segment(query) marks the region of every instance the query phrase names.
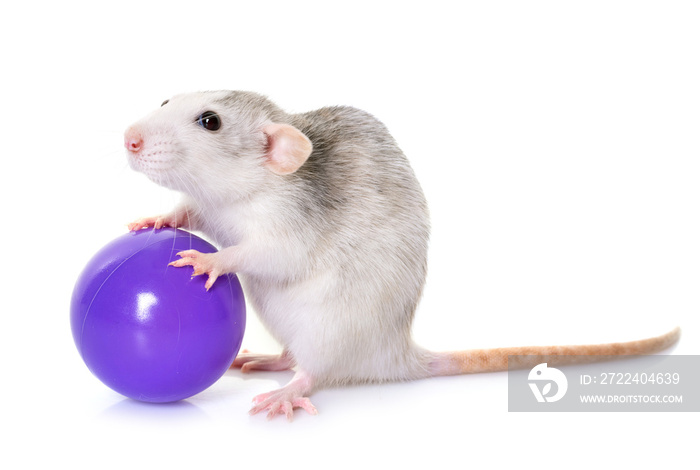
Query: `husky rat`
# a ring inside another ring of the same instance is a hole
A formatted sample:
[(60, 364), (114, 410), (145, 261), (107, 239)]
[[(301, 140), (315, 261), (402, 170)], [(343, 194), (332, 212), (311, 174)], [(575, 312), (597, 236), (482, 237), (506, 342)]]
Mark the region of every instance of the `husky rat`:
[(434, 353), (417, 346), (411, 338), (411, 325), (426, 277), (430, 217), (423, 192), (407, 160), (383, 124), (366, 112), (350, 107), (330, 107), (299, 114), (288, 114), (265, 97), (251, 92), (221, 91), (182, 94), (165, 101), (158, 110), (126, 129), (125, 144), (130, 165), (156, 183), (184, 194), (182, 202), (170, 214), (140, 219), (128, 225), (129, 229), (181, 227), (203, 232), (222, 247), (218, 253), (206, 254), (191, 250), (179, 253), (173, 267), (193, 266), (193, 275), (208, 275), (207, 289), (224, 273), (237, 272), (247, 298), (268, 330), (284, 347), (279, 356), (240, 353), (232, 365), (245, 371), (297, 369), (292, 381), (281, 389), (255, 397), (251, 414), (266, 410), (269, 417), (284, 413), (290, 420), (296, 407), (317, 413), (308, 396), (319, 388), (351, 383), (393, 381), (508, 369), (508, 355), (540, 355), (543, 362), (546, 355), (615, 355), (652, 353), (672, 345), (679, 338), (679, 329), (657, 337), (633, 342), (575, 346), (525, 347)]

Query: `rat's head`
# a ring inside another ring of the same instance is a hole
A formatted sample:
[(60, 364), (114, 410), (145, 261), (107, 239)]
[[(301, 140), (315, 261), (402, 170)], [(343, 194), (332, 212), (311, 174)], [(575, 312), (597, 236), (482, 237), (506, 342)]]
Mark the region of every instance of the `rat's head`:
[(125, 145), (130, 166), (160, 185), (187, 193), (195, 197), (216, 198), (238, 198), (255, 191), (267, 182), (272, 175), (285, 175), (293, 173), (306, 161), (312, 150), (311, 142), (301, 131), (285, 123), (285, 114), (265, 97), (245, 92), (203, 92), (178, 95), (164, 102), (160, 108), (128, 128), (125, 134)]

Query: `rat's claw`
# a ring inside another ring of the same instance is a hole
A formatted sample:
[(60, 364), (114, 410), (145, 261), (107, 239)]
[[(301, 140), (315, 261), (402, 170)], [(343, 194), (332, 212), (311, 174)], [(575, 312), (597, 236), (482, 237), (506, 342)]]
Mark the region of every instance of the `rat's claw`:
[(177, 253), (177, 257), (178, 256), (185, 258), (194, 258), (203, 254), (199, 252), (199, 251), (191, 249), (192, 250), (184, 250)]
[(270, 405), (268, 413), (266, 417), (269, 421), (271, 419), (279, 413), (286, 415), (287, 419), (291, 421), (293, 416), (293, 410), (290, 402), (275, 402)]
[(211, 288), (218, 277), (218, 274), (211, 272), (213, 273), (209, 273), (208, 279), (206, 283), (205, 284), (205, 288), (207, 291)]
[(308, 397), (302, 397), (297, 399), (292, 402), (293, 407), (299, 408), (303, 409), (312, 415), (317, 415), (318, 411), (317, 410)]

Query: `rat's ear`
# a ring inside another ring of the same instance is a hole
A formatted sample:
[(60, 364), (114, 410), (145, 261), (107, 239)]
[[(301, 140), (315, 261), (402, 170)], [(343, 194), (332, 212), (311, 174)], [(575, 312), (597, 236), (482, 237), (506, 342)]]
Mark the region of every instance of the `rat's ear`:
[(263, 130), (267, 137), (268, 141), (265, 157), (265, 166), (275, 173), (281, 175), (285, 175), (293, 173), (305, 162), (311, 153), (313, 147), (311, 141), (300, 131), (291, 125), (283, 124), (268, 124)]

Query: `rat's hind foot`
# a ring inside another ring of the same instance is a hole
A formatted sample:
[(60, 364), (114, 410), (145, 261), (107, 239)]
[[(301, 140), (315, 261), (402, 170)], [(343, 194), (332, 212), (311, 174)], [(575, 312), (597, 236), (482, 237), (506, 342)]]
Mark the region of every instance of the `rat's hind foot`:
[(255, 406), (248, 412), (252, 415), (264, 410), (268, 410), (267, 419), (271, 419), (278, 414), (284, 414), (290, 422), (293, 418), (293, 410), (297, 408), (304, 408), (309, 414), (314, 415), (319, 414), (308, 397), (301, 397), (288, 393), (283, 389), (259, 395), (254, 398)]
[(286, 351), (279, 355), (270, 355), (252, 354), (245, 350), (236, 357), (230, 368), (240, 368), (242, 372), (246, 373), (252, 370), (273, 371), (278, 371), (289, 370), (296, 364), (291, 355)]
[(254, 405), (249, 413), (252, 415), (264, 410), (268, 410), (267, 417), (269, 420), (279, 414), (284, 414), (290, 422), (293, 417), (293, 410), (296, 408), (302, 408), (312, 415), (316, 415), (318, 412), (307, 396), (313, 389), (313, 380), (305, 373), (301, 371), (296, 373), (292, 381), (283, 388), (256, 396), (253, 400)]

